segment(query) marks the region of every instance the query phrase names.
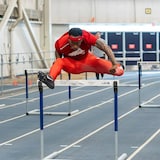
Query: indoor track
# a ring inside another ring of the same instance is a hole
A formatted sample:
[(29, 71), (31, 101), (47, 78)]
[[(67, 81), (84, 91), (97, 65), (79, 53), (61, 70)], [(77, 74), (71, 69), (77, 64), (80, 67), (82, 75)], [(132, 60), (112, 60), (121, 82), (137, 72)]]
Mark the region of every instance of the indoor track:
[[(54, 159), (65, 160), (114, 160), (115, 154), (115, 142), (114, 119), (114, 100), (113, 87), (71, 87), (71, 109), (80, 111), (70, 116), (64, 116), (44, 115), (44, 155), (45, 157), (55, 152), (59, 152), (58, 156)], [(160, 125), (159, 121), (160, 117), (160, 108), (156, 107), (146, 108), (139, 108), (138, 72), (126, 72), (124, 76), (118, 78), (123, 85), (118, 87), (118, 110), (119, 114), (118, 143), (118, 156), (126, 152), (128, 156), (127, 160), (159, 160), (160, 154), (159, 150), (160, 146)], [(0, 99), (0, 159), (7, 160), (41, 160), (41, 141), (40, 120), (39, 115), (26, 115), (26, 106), (25, 89), (21, 92), (13, 92), (7, 95), (1, 95)], [(55, 111), (60, 112), (68, 111), (69, 104), (68, 97), (68, 87), (57, 87), (53, 90), (45, 88), (43, 93), (44, 97), (44, 111), (51, 112)], [(141, 97), (142, 103), (150, 105), (155, 104), (160, 104), (160, 86), (159, 73), (147, 73), (142, 74), (142, 80)], [(35, 88), (29, 91), (29, 97), (27, 107), (27, 112), (39, 108), (39, 94), (38, 87)], [(111, 77), (106, 75), (105, 79), (113, 79), (116, 77)]]

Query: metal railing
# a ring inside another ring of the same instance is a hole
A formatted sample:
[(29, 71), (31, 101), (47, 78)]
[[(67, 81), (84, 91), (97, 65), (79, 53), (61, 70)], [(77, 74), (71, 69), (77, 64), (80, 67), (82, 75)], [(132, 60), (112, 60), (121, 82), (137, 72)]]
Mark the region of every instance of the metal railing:
[(40, 59), (36, 52), (27, 52), (25, 53), (16, 53), (0, 54), (0, 93), (4, 92), (4, 90), (11, 89), (17, 87), (22, 85), (20, 84), (24, 84), (24, 71), (25, 69), (29, 69), (40, 68), (38, 69), (44, 68), (43, 64), (40, 62), (45, 61), (49, 64), (49, 66), (53, 63), (54, 59), (54, 55), (53, 52), (43, 52), (42, 54), (44, 58), (42, 59)]

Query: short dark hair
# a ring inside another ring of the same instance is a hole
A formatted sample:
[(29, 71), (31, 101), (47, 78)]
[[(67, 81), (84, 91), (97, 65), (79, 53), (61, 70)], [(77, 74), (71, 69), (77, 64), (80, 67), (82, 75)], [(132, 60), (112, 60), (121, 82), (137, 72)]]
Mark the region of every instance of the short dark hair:
[(82, 36), (82, 30), (79, 28), (71, 28), (68, 33), (70, 34), (68, 35), (77, 36)]

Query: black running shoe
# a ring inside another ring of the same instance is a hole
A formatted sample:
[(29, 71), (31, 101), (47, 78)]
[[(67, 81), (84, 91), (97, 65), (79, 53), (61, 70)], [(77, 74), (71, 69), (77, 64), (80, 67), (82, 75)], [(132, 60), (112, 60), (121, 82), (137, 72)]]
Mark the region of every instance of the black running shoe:
[(123, 69), (124, 71), (125, 69), (125, 68), (122, 62), (118, 62), (121, 66)]
[(54, 89), (54, 80), (48, 75), (40, 71), (39, 73), (38, 71), (38, 79), (42, 82), (46, 84), (50, 89)]

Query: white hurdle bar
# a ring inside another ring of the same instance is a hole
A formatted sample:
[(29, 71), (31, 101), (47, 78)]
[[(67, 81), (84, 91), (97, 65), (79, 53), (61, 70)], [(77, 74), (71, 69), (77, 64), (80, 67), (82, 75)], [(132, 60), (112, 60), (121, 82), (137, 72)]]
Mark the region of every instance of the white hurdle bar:
[[(112, 86), (114, 89), (114, 118), (115, 142), (115, 160), (126, 160), (128, 154), (124, 153), (118, 158), (118, 88), (119, 80), (56, 80), (55, 82), (55, 86)], [(38, 81), (38, 85), (40, 97), (40, 121), (41, 139), (41, 159), (44, 160), (51, 160), (56, 158), (62, 151), (60, 151), (54, 152), (49, 155), (45, 157), (44, 156), (44, 146), (43, 129), (43, 93), (43, 85), (41, 81)]]
[[(56, 80), (55, 82), (55, 86), (113, 86), (113, 81), (115, 81), (115, 80)], [(117, 83), (118, 83), (119, 86), (119, 80), (116, 80)]]
[(116, 57), (116, 60), (119, 61), (141, 61), (141, 58), (139, 57)]

